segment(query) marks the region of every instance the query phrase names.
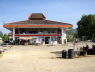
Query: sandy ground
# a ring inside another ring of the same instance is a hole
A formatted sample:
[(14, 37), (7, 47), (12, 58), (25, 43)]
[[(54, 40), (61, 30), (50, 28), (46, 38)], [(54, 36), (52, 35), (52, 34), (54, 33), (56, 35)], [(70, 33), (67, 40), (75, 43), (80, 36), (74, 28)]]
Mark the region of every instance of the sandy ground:
[[(49, 45), (41, 46), (11, 46), (13, 47), (9, 46), (3, 47), (0, 46), (0, 48), (5, 48), (9, 50), (5, 51), (1, 56), (0, 54), (0, 72), (95, 72), (95, 55), (83, 57), (71, 59), (62, 59), (61, 56), (61, 51), (64, 49), (68, 50), (66, 49), (73, 48), (74, 46), (72, 44), (73, 43), (69, 43), (65, 45), (57, 45), (53, 46)], [(87, 43), (91, 48), (91, 45), (94, 43), (87, 42), (83, 42), (75, 44), (75, 48), (79, 48), (86, 45)]]

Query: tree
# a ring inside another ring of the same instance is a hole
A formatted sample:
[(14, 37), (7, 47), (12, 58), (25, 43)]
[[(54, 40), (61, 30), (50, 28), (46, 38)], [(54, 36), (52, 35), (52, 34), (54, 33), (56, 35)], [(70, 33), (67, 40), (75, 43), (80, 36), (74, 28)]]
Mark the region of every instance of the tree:
[(2, 38), (3, 38), (3, 41), (8, 41), (9, 39), (8, 35), (6, 34), (4, 34)]
[(83, 15), (80, 21), (78, 21), (77, 26), (78, 24), (78, 28), (77, 29), (79, 38), (86, 37), (86, 39), (94, 39), (95, 37), (95, 15), (90, 14), (88, 15)]
[(3, 34), (1, 30), (0, 32), (0, 37), (1, 37), (3, 41), (8, 41), (9, 40), (9, 36), (7, 34)]
[(0, 36), (2, 39), (3, 35), (2, 31), (0, 31), (0, 32)]

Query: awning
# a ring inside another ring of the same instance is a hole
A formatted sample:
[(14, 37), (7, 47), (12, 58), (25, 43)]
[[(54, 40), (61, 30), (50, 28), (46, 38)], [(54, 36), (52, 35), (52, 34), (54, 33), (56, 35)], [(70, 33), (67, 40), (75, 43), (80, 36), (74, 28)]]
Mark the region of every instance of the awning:
[(19, 37), (19, 39), (21, 39), (28, 40), (33, 38), (31, 37)]

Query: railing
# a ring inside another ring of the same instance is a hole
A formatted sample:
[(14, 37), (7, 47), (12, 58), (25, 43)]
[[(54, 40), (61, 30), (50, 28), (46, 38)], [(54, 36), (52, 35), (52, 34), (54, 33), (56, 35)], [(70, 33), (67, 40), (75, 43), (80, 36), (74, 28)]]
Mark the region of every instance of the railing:
[(15, 36), (61, 36), (61, 34), (51, 33), (53, 34), (15, 34)]
[(59, 34), (57, 33), (18, 33), (23, 35), (26, 34)]

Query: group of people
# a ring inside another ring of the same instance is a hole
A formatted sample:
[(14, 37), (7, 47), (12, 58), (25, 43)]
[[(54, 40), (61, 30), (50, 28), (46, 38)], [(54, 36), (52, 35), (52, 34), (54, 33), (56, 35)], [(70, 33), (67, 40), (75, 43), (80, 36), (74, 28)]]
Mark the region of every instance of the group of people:
[(95, 54), (95, 44), (94, 46), (93, 44), (91, 49), (87, 44), (84, 48), (84, 45), (81, 49), (80, 47), (80, 50), (88, 52), (86, 53), (88, 54)]

